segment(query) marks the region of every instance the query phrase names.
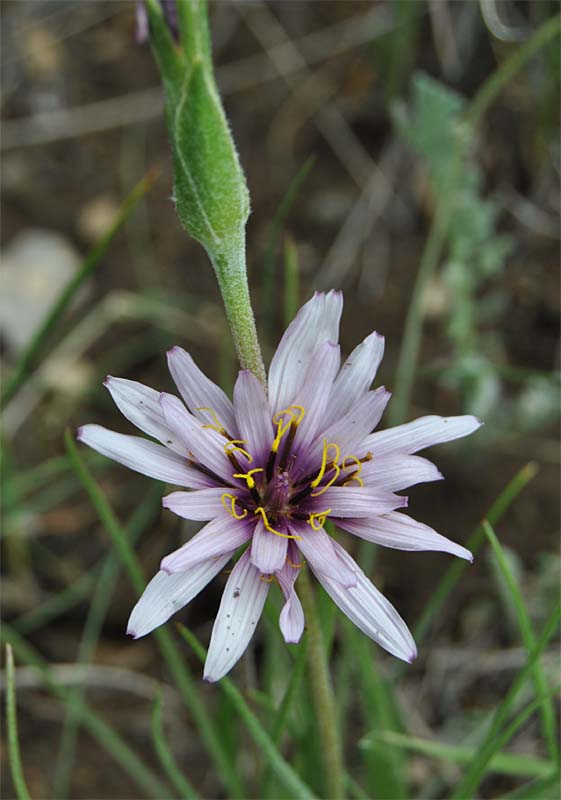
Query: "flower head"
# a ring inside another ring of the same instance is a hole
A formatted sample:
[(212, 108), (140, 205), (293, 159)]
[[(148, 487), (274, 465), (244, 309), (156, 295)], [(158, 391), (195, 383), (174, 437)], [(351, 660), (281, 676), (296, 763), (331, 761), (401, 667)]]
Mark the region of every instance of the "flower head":
[(250, 371), (239, 372), (232, 400), (202, 373), (185, 351), (175, 346), (168, 354), (169, 369), (183, 400), (128, 380), (109, 377), (105, 383), (121, 412), (141, 430), (159, 442), (112, 432), (94, 424), (79, 429), (79, 440), (139, 473), (185, 488), (163, 497), (163, 505), (182, 518), (208, 523), (184, 545), (166, 557), (130, 615), (128, 632), (136, 638), (147, 634), (191, 600), (226, 565), (239, 548), (246, 547), (229, 575), (212, 633), (204, 677), (214, 682), (227, 673), (242, 655), (252, 637), (272, 583), (277, 581), (286, 599), (278, 621), (286, 642), (298, 643), (304, 628), (304, 614), (293, 584), (306, 563), (338, 606), (361, 630), (398, 658), (411, 661), (417, 652), (408, 627), (387, 599), (375, 588), (348, 553), (324, 528), (331, 519), (340, 529), (377, 544), (404, 550), (440, 550), (471, 560), (470, 552), (398, 510), (407, 506), (407, 498), (395, 493), (417, 483), (443, 478), (432, 462), (413, 454), (421, 449), (470, 434), (481, 424), (474, 416), (428, 417), (373, 434), (391, 395), (383, 388), (369, 390), (385, 349), (383, 337), (374, 332), (365, 339), (341, 366), (338, 333), (343, 297), (337, 292), (315, 295), (299, 312), (281, 340), (270, 366), (268, 393)]

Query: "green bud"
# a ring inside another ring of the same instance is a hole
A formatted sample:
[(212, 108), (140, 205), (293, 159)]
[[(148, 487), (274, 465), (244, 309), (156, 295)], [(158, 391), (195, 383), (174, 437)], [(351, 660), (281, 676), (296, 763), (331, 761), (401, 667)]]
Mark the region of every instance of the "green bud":
[(249, 213), (249, 192), (216, 85), (212, 67), (205, 0), (178, 0), (181, 46), (177, 46), (168, 30), (160, 8), (150, 0), (148, 6), (152, 35), (151, 40), (162, 75), (167, 97), (167, 120), (173, 152), (175, 189), (174, 194), (178, 215), (185, 230), (205, 247), (215, 267), (219, 258), (230, 253), (234, 242), (243, 242), (245, 226)]

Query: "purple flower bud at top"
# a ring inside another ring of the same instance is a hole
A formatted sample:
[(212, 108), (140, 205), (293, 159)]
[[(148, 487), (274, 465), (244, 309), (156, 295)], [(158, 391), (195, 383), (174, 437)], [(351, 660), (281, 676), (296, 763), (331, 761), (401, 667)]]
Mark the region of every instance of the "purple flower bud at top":
[[(144, 2), (137, 2), (136, 7), (136, 40), (138, 44), (143, 44), (147, 42), (149, 37), (149, 27), (148, 16)], [(176, 3), (176, 0), (159, 0), (161, 6), (163, 11), (164, 17), (175, 40), (179, 41), (179, 30)]]

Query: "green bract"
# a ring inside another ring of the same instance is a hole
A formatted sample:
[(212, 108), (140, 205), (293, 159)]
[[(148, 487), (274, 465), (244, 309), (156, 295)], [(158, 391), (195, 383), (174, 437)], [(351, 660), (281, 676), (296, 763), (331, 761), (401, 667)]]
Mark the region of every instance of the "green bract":
[(152, 2), (147, 3), (152, 33), (151, 40), (162, 75), (167, 97), (167, 120), (173, 152), (175, 188), (174, 192), (178, 215), (185, 230), (205, 247), (216, 268), (216, 260), (230, 252), (243, 241), (245, 226), (249, 213), (249, 195), (245, 179), (215, 83), (210, 56), (210, 46), (205, 3), (199, 0), (178, 3), (181, 32), (181, 46), (175, 45), (158, 5)]

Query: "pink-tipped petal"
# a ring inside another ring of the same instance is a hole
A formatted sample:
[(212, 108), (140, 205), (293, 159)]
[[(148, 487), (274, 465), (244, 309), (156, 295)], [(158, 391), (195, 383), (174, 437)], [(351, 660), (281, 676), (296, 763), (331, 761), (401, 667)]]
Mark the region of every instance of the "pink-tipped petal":
[(211, 408), (222, 425), (232, 437), (237, 438), (237, 433), (234, 411), (232, 403), (223, 390), (207, 377), (197, 366), (190, 355), (184, 349), (175, 346), (168, 353), (168, 366), (173, 379), (190, 411), (204, 423), (217, 424), (211, 412), (199, 410), (203, 408)]
[(391, 491), (399, 491), (420, 483), (442, 480), (443, 476), (433, 463), (421, 457), (410, 455), (393, 455), (389, 456), (374, 457), (371, 461), (365, 463), (361, 476), (366, 486), (370, 486)]
[(467, 415), (446, 418), (434, 415), (430, 415), (402, 425), (372, 434), (364, 441), (364, 452), (371, 451), (375, 457), (395, 453), (412, 454), (427, 447), (461, 438), (470, 434), (477, 430), (483, 424), (475, 416)]
[(124, 416), (137, 427), (145, 433), (157, 439), (163, 444), (182, 455), (186, 455), (186, 448), (174, 435), (166, 424), (163, 415), (159, 402), (160, 392), (135, 381), (108, 376), (104, 383), (116, 405)]
[(251, 550), (251, 561), (256, 568), (263, 574), (272, 574), (282, 569), (286, 559), (287, 549), (287, 539), (270, 532), (265, 529), (263, 521), (259, 519), (253, 536)]
[(342, 293), (334, 291), (327, 294), (317, 293), (301, 308), (285, 332), (273, 357), (269, 372), (269, 397), (273, 414), (287, 407), (295, 401), (296, 396), (303, 384), (313, 360), (314, 353), (323, 344), (329, 342), (337, 343), (339, 336), (339, 324), (343, 302)]
[(185, 459), (162, 446), (142, 438), (113, 432), (98, 425), (90, 424), (80, 427), (77, 436), (78, 440), (100, 453), (131, 469), (149, 477), (169, 483), (194, 489), (208, 487), (214, 483), (210, 478), (187, 465)]
[(149, 583), (133, 609), (128, 622), (127, 633), (135, 639), (142, 637), (164, 623), (173, 615), (193, 599), (225, 566), (232, 554), (230, 553), (217, 558), (208, 559), (187, 572), (178, 573), (170, 575), (162, 571), (158, 572)]
[(310, 566), (325, 589), (342, 611), (359, 629), (389, 652), (402, 660), (410, 662), (416, 657), (416, 646), (407, 626), (391, 603), (375, 588), (355, 562), (335, 540), (333, 546), (341, 562), (357, 573), (357, 586), (345, 588), (338, 582), (319, 570), (310, 562)]
[(375, 332), (365, 338), (363, 342), (356, 347), (342, 367), (335, 381), (325, 419), (325, 425), (328, 426), (348, 413), (356, 402), (367, 392), (372, 383), (384, 353), (384, 337)]
[(211, 429), (202, 427), (201, 421), (188, 412), (182, 402), (172, 395), (161, 393), (160, 398), (160, 403), (165, 420), (173, 432), (187, 447), (190, 453), (194, 455), (195, 460), (203, 465), (228, 484), (232, 483), (232, 467), (225, 453), (224, 447), (226, 440), (218, 433)]
[(250, 553), (246, 550), (233, 569), (225, 587), (220, 606), (213, 628), (204, 671), (204, 679), (213, 682), (220, 680), (237, 662), (246, 649), (259, 621), (270, 585), (250, 561)]
[(371, 519), (346, 519), (338, 522), (339, 527), (352, 534), (364, 539), (386, 547), (407, 551), (436, 551), (449, 553), (471, 562), (473, 557), (469, 550), (441, 535), (428, 526), (421, 523), (402, 513), (394, 512)]
[(243, 370), (239, 373), (234, 390), (234, 403), (237, 426), (241, 440), (245, 440), (247, 449), (253, 454), (264, 454), (269, 452), (274, 437), (274, 433), (268, 399), (264, 388), (258, 379), (249, 370)]
[(222, 496), (228, 490), (222, 486), (217, 488), (210, 488), (187, 492), (178, 491), (165, 496), (162, 500), (163, 507), (168, 509), (180, 517), (190, 520), (197, 521), (206, 521), (211, 520), (223, 513)]
[(278, 581), (286, 601), (279, 616), (279, 626), (285, 642), (295, 644), (299, 642), (303, 633), (305, 621), (302, 605), (294, 589), (294, 584), (300, 570), (298, 549), (291, 541), (288, 548), (288, 556), (282, 569), (276, 575)]
[(407, 506), (407, 498), (396, 495), (389, 491), (349, 485), (350, 486), (334, 486), (326, 490), (322, 495), (311, 499), (310, 506), (316, 514), (325, 509), (330, 509), (329, 515), (337, 518), (354, 517), (369, 517), (383, 514)]
[(251, 538), (255, 523), (244, 520), (235, 520), (223, 511), (221, 516), (211, 521), (179, 549), (166, 556), (160, 564), (160, 568), (169, 574), (190, 570), (196, 565), (210, 558), (219, 557), (226, 553), (232, 552), (245, 543)]
[(348, 587), (356, 585), (356, 576), (354, 570), (349, 568), (338, 559), (334, 550), (334, 542), (323, 529), (315, 530), (308, 524), (303, 522), (293, 522), (290, 526), (291, 533), (300, 537), (296, 542), (302, 556), (315, 569), (320, 570), (342, 586)]

